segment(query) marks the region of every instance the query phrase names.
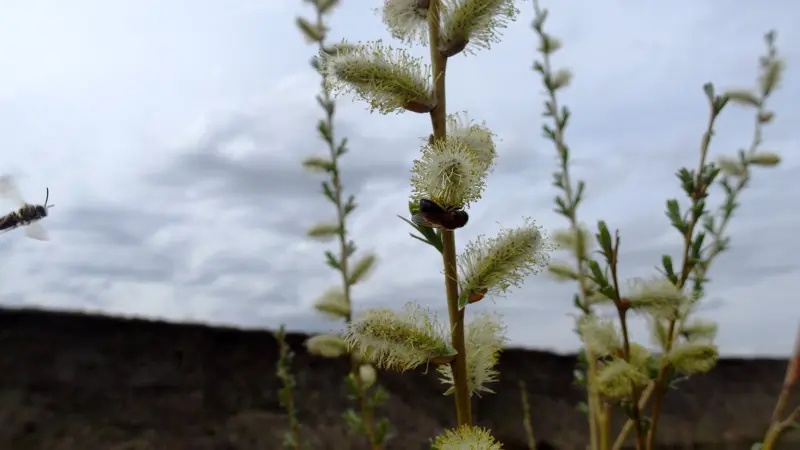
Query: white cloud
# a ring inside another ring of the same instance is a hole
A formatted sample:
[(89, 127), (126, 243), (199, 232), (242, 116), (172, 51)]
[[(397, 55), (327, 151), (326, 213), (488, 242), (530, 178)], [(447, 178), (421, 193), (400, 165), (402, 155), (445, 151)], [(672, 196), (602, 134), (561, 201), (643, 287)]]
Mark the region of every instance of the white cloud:
[[(301, 2), (237, 0), (221, 4), (209, 1), (70, 2), (69, 8), (42, 0), (0, 5), (0, 54), (7, 69), (0, 70), (0, 141), (4, 148), (1, 172), (14, 174), (29, 201), (37, 201), (46, 185), (57, 207), (46, 221), (54, 240), (46, 244), (26, 240), (20, 232), (7, 233), (0, 242), (0, 292), (6, 304), (79, 309), (256, 326), (282, 323), (312, 331), (333, 328), (309, 311), (311, 301), (338, 278), (323, 262), (324, 245), (304, 240), (305, 227), (334, 213), (318, 192), (319, 180), (298, 170), (303, 156), (324, 151), (313, 127), (319, 112), (313, 99), (320, 82), (307, 63), (314, 52), (294, 28), (294, 15), (308, 11)], [(798, 111), (793, 99), (800, 94), (800, 80), (792, 64), (800, 55), (799, 6), (784, 0), (765, 5), (686, 1), (682, 4), (607, 2), (551, 3), (550, 29), (566, 44), (554, 61), (575, 71), (575, 84), (562, 98), (575, 113), (567, 135), (575, 158), (575, 175), (587, 180), (589, 197), (579, 214), (589, 224), (601, 218), (623, 231), (623, 272), (628, 276), (647, 274), (665, 252), (677, 254), (681, 240), (662, 216), (665, 197), (680, 195), (673, 173), (682, 165), (694, 166), (706, 114), (701, 84), (712, 79), (720, 89), (753, 83), (763, 32), (774, 27), (791, 68), (773, 104), (778, 117), (766, 136), (766, 146), (780, 151), (786, 160), (778, 171), (758, 173), (731, 228), (734, 247), (712, 271), (714, 307), (704, 312), (721, 322), (720, 344), (726, 353), (788, 354), (800, 310), (792, 293), (799, 289), (795, 231), (800, 224), (793, 192), (798, 188)], [(539, 82), (530, 67), (535, 54), (529, 2), (522, 2), (523, 15), (492, 51), (451, 61), (448, 84), (449, 108), (486, 122), (501, 138), (499, 164), (482, 202), (472, 208), (470, 225), (459, 234), (459, 243), (531, 216), (548, 229), (565, 225), (552, 211), (550, 177), (555, 164), (552, 146), (539, 137), (541, 101)], [(376, 251), (382, 260), (373, 277), (354, 292), (361, 305), (400, 305), (412, 299), (436, 306), (443, 295), (439, 256), (407, 236), (408, 228), (394, 216), (405, 213), (410, 162), (429, 126), (424, 116), (369, 116), (361, 104), (339, 101), (337, 131), (351, 140), (351, 153), (345, 157), (345, 181), (360, 203), (351, 228), (359, 248)], [(517, 292), (478, 309), (498, 308), (505, 316), (513, 344), (567, 351), (577, 347), (569, 316), (574, 286), (561, 286), (539, 275)], [(354, 41), (388, 37), (374, 12), (356, 2), (344, 2), (332, 24), (333, 34)], [(713, 152), (733, 152), (750, 141), (751, 113), (733, 107), (720, 121)], [(633, 331), (644, 338), (644, 326), (638, 322)]]

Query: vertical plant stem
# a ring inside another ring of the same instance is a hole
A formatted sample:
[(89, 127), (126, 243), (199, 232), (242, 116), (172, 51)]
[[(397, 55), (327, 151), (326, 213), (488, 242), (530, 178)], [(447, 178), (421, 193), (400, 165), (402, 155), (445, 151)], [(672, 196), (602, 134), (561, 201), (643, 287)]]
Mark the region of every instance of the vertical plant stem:
[[(442, 253), (445, 276), (445, 282), (450, 328), (452, 336), (452, 345), (457, 354), (451, 364), (455, 390), (454, 394), (458, 425), (472, 425), (470, 398), (467, 381), (466, 356), (464, 326), (464, 310), (459, 310), (458, 303), (458, 287), (456, 257), (455, 236), (453, 231), (442, 231), (443, 249)], [(434, 97), (437, 104), (430, 113), (434, 139), (446, 139), (446, 73), (447, 57), (441, 54), (438, 45), (440, 38), (440, 16), (441, 0), (430, 0), (428, 20), (431, 55), (432, 74), (434, 82)]]
[[(576, 196), (572, 183), (569, 168), (569, 157), (564, 134), (564, 126), (557, 116), (560, 110), (555, 90), (548, 88), (548, 99), (552, 107), (555, 137), (555, 143), (559, 158), (563, 181), (563, 189), (566, 203), (570, 206), (567, 210), (570, 229), (575, 233), (579, 241), (577, 247), (576, 258), (577, 270), (579, 277), (579, 295), (585, 303), (588, 297), (586, 256), (583, 252), (584, 246), (583, 237), (577, 217)], [(604, 415), (608, 413), (600, 398), (594, 382), (598, 370), (597, 361), (591, 349), (585, 347), (585, 352), (588, 365), (588, 373), (586, 378), (587, 390), (588, 421), (590, 433), (590, 448), (594, 450), (607, 449), (608, 439), (601, 442), (599, 432), (600, 425), (607, 422)], [(544, 74), (552, 75), (552, 66), (549, 53), (542, 51), (542, 65), (544, 69)], [(542, 17), (542, 11), (537, 0), (533, 0), (533, 5), (535, 17)], [(542, 39), (546, 39), (543, 30), (540, 35)]]
[[(348, 306), (348, 313), (345, 319), (348, 324), (352, 321), (352, 314), (351, 288), (347, 247), (348, 238), (343, 198), (343, 188), (338, 163), (337, 148), (334, 134), (333, 112), (326, 109), (325, 120), (327, 128), (331, 134), (331, 139), (329, 143), (329, 151), (334, 164), (331, 176), (333, 188), (338, 227), (339, 258), (340, 272), (344, 298)], [(381, 446), (374, 431), (374, 423), (372, 409), (367, 402), (366, 394), (359, 370), (360, 364), (355, 355), (350, 355), (350, 372), (353, 378), (356, 389), (357, 402), (361, 413), (363, 424), (363, 429), (372, 450), (380, 450)], [(324, 89), (324, 78), (321, 96), (326, 104), (330, 103), (332, 99), (328, 89)], [(324, 30), (324, 22), (322, 12), (317, 8), (316, 18), (318, 27)], [(324, 42), (320, 40), (319, 45), (320, 51), (324, 51)]]
[(782, 416), (788, 402), (792, 389), (800, 377), (800, 328), (799, 326), (794, 349), (789, 359), (782, 388), (777, 400), (772, 415), (770, 427), (762, 443), (762, 450), (772, 450), (777, 442), (783, 431), (791, 426), (795, 421), (800, 420), (800, 406), (790, 414), (788, 418), (782, 420)]
[(593, 353), (587, 347), (586, 352), (586, 357), (589, 362), (588, 366), (587, 388), (588, 392), (587, 405), (589, 410), (588, 415), (588, 419), (590, 431), (590, 445), (593, 450), (604, 449), (607, 444), (601, 440), (599, 435), (600, 427), (605, 419), (602, 405), (599, 394), (596, 390), (594, 382), (597, 372), (597, 363)]
[(523, 411), (523, 424), (529, 450), (536, 450), (536, 442), (533, 433), (530, 410), (530, 408), (525, 381), (520, 380), (519, 383), (520, 394)]
[(789, 430), (796, 426), (797, 422), (800, 421), (800, 405), (784, 420), (772, 424), (769, 429), (762, 443), (761, 450), (775, 450), (777, 444), (784, 431)]
[[(332, 175), (339, 229), (339, 238), (340, 256), (339, 263), (341, 268), (340, 272), (343, 286), (343, 294), (348, 306), (349, 311), (345, 320), (349, 324), (352, 318), (351, 288), (349, 278), (349, 269), (347, 253), (347, 243), (346, 220), (343, 208), (342, 193), (342, 186), (337, 164)], [(355, 383), (357, 400), (361, 413), (364, 426), (364, 432), (372, 449), (377, 450), (381, 448), (374, 433), (372, 411), (367, 402), (359, 369), (361, 365), (355, 356), (351, 354), (350, 361), (350, 372)], [(326, 119), (328, 126), (332, 131), (332, 118), (329, 113)], [(335, 156), (335, 146), (331, 144), (331, 155)], [(328, 92), (323, 94), (326, 101), (330, 100)]]
[[(621, 432), (618, 435), (611, 448), (613, 450), (621, 450), (627, 437), (634, 426), (634, 421), (629, 419), (624, 425)], [(654, 389), (655, 383), (651, 382), (642, 393), (638, 403), (640, 411), (645, 409)]]
[[(708, 123), (701, 142), (699, 163), (695, 181), (696, 190), (693, 195), (696, 200), (704, 197), (708, 186), (702, 181), (705, 171), (706, 162), (715, 123), (719, 113), (711, 102)], [(668, 364), (663, 363), (655, 380), (651, 419), (651, 426), (648, 433), (647, 450), (654, 450), (657, 437), (658, 424), (663, 401), (666, 392), (664, 379), (668, 369)], [(684, 237), (684, 245), (682, 259), (682, 269), (677, 288), (683, 289), (691, 274), (694, 265), (690, 260), (690, 252), (693, 242), (694, 232), (701, 215), (695, 213), (694, 207)], [(677, 319), (673, 318), (669, 322), (665, 353), (670, 351), (674, 342)]]
[[(348, 306), (348, 313), (345, 319), (348, 324), (352, 321), (352, 311), (351, 290), (347, 252), (346, 220), (343, 207), (342, 194), (343, 189), (337, 163), (332, 178), (339, 229), (340, 229), (338, 238), (340, 254), (339, 263), (341, 268), (340, 272), (343, 286), (343, 294)], [(365, 395), (365, 391), (359, 370), (360, 364), (355, 355), (350, 356), (350, 372), (355, 383), (357, 400), (362, 417), (364, 432), (373, 450), (380, 450), (381, 447), (374, 432), (373, 414)], [(329, 113), (326, 119), (328, 127), (332, 131), (332, 117)], [(331, 154), (335, 157), (335, 146), (331, 143)], [(326, 91), (323, 96), (327, 102), (331, 99)]]
[(287, 416), (289, 423), (289, 428), (288, 435), (290, 439), (287, 443), (292, 450), (301, 450), (302, 447), (300, 438), (299, 429), (300, 425), (296, 415), (294, 396), (295, 379), (291, 371), (291, 366), (292, 352), (286, 340), (285, 327), (282, 325), (280, 329), (274, 334), (279, 346), (279, 356), (277, 374), (281, 380), (283, 385), (280, 396), (281, 402), (286, 411)]
[(608, 450), (610, 443), (610, 430), (609, 409), (607, 405), (603, 405), (597, 419), (598, 425), (598, 436), (600, 444), (600, 450)]
[[(623, 356), (626, 361), (630, 362), (630, 338), (627, 321), (628, 302), (622, 299), (620, 293), (618, 271), (618, 261), (620, 241), (619, 233), (617, 233), (611, 252), (611, 257), (609, 263), (612, 283), (614, 288), (615, 296), (615, 303), (619, 318), (623, 342)], [(646, 450), (647, 440), (647, 435), (642, 426), (641, 412), (638, 404), (639, 390), (631, 383), (633, 405), (632, 406), (632, 414), (636, 431), (637, 445), (637, 450)]]
[(800, 378), (800, 325), (797, 332), (794, 350), (788, 361), (785, 377), (781, 392), (776, 403), (772, 416), (772, 423), (779, 422), (788, 402), (791, 391), (793, 387)]

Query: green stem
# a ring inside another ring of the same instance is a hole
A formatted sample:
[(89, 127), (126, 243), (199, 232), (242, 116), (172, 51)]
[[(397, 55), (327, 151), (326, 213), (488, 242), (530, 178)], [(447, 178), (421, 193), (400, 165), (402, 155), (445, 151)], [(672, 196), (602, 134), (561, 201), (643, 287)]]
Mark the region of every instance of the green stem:
[[(576, 194), (573, 190), (569, 165), (569, 155), (565, 141), (564, 124), (560, 122), (558, 115), (560, 110), (558, 101), (555, 91), (547, 88), (548, 99), (552, 106), (555, 137), (554, 143), (558, 153), (563, 182), (563, 190), (566, 202), (569, 206), (567, 213), (570, 228), (575, 234), (579, 241), (577, 245), (576, 260), (578, 274), (579, 294), (587, 308), (584, 312), (589, 315), (588, 306), (589, 290), (586, 282), (588, 278), (587, 257), (583, 252), (585, 247), (583, 237), (577, 217)], [(597, 360), (590, 348), (586, 347), (585, 352), (588, 363), (587, 384), (587, 404), (589, 411), (587, 417), (590, 434), (590, 440), (589, 447), (593, 450), (605, 449), (608, 445), (607, 438), (602, 442), (601, 431), (602, 423), (609, 421), (604, 415), (604, 407), (595, 383), (598, 370)], [(542, 51), (542, 64), (546, 75), (552, 77), (552, 66), (549, 53)], [(539, 6), (538, 0), (534, 0), (533, 5), (535, 17), (542, 17), (543, 12)], [(543, 31), (539, 32), (541, 40), (545, 40), (545, 35)]]
[[(611, 274), (611, 279), (615, 295), (615, 303), (620, 323), (623, 341), (623, 357), (625, 361), (630, 362), (630, 338), (627, 321), (629, 303), (621, 297), (618, 272), (618, 259), (620, 243), (619, 233), (617, 232), (608, 262)], [(633, 384), (631, 384), (632, 404), (632, 417), (636, 431), (637, 447), (638, 450), (646, 450), (647, 436), (643, 428), (641, 414), (638, 403), (639, 393), (639, 389)]]
[[(333, 115), (332, 111), (327, 111), (325, 117), (325, 123), (331, 134), (331, 139), (329, 143), (329, 150), (334, 167), (331, 174), (339, 231), (338, 235), (340, 272), (344, 298), (348, 306), (349, 311), (345, 319), (346, 323), (350, 323), (352, 319), (351, 287), (347, 251), (347, 240), (346, 215), (344, 211), (343, 196), (343, 189), (338, 164), (337, 147), (335, 143), (333, 128)], [(360, 374), (360, 362), (351, 355), (351, 363), (350, 372), (355, 382), (356, 398), (361, 413), (363, 424), (363, 429), (372, 450), (380, 450), (381, 446), (374, 431), (374, 423), (373, 412), (366, 399), (366, 394)], [(324, 29), (323, 13), (317, 8), (316, 20), (320, 29)], [(332, 99), (327, 89), (322, 88), (322, 95), (325, 104), (331, 103)], [(320, 40), (319, 45), (320, 50), (324, 52), (324, 42)]]
[[(720, 112), (715, 109), (713, 98), (711, 102), (708, 124), (702, 139), (699, 162), (695, 182), (696, 189), (692, 201), (696, 202), (705, 197), (708, 186), (702, 180), (716, 120)], [(648, 433), (646, 450), (655, 450), (659, 420), (663, 402), (666, 392), (664, 378), (670, 365), (665, 362), (661, 366), (655, 382), (651, 418), (651, 426)], [(695, 214), (694, 208), (684, 236), (684, 245), (682, 257), (682, 268), (677, 287), (682, 291), (695, 265), (690, 259), (690, 252), (693, 242), (695, 229), (702, 214)], [(678, 320), (674, 318), (669, 321), (667, 339), (664, 350), (665, 355), (671, 350), (674, 343), (675, 332)]]
[(771, 425), (762, 443), (761, 450), (774, 450), (780, 439), (784, 431), (792, 428), (800, 418), (800, 407), (796, 408), (792, 414), (783, 421), (775, 422)]
[(520, 380), (519, 383), (519, 387), (523, 412), (523, 425), (529, 450), (536, 450), (536, 445), (531, 422), (531, 418), (530, 407), (528, 399), (526, 385), (524, 381)]
[[(458, 353), (451, 364), (455, 390), (454, 394), (458, 425), (472, 425), (470, 397), (467, 380), (466, 355), (464, 327), (464, 309), (459, 310), (458, 303), (459, 292), (457, 275), (455, 238), (453, 231), (442, 231), (443, 249), (442, 253), (445, 275), (445, 282), (450, 328), (452, 335), (452, 346)], [(432, 70), (434, 85), (435, 106), (430, 113), (434, 139), (445, 139), (447, 134), (446, 129), (447, 112), (446, 107), (446, 73), (447, 57), (441, 54), (437, 45), (440, 40), (440, 16), (441, 0), (430, 0), (428, 20)]]
[(291, 437), (291, 444), (288, 444), (292, 450), (300, 450), (302, 446), (299, 433), (299, 422), (296, 415), (293, 389), (295, 383), (293, 375), (291, 371), (290, 355), (291, 351), (286, 340), (285, 329), (283, 325), (275, 335), (279, 345), (279, 358), (277, 375), (281, 379), (283, 386), (282, 392), (283, 396), (282, 402), (285, 409), (289, 423), (289, 433)]

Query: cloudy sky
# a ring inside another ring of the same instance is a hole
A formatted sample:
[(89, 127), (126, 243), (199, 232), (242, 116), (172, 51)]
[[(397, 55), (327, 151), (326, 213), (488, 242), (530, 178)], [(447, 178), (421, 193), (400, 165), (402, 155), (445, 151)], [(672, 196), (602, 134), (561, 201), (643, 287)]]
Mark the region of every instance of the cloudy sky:
[[(30, 240), (19, 229), (1, 236), (0, 301), (4, 306), (70, 309), (252, 327), (273, 327), (283, 322), (297, 330), (326, 331), (338, 326), (315, 316), (310, 305), (337, 277), (322, 260), (326, 245), (304, 239), (304, 229), (334, 213), (319, 192), (319, 179), (298, 169), (301, 158), (325, 151), (316, 135), (318, 76), (307, 64), (313, 52), (293, 26), (295, 16), (312, 12), (299, 0), (137, 0), (9, 1), (0, 3), (0, 172), (13, 175), (28, 201), (42, 202), (46, 186), (56, 207), (44, 224), (52, 235), (49, 243)], [(724, 354), (787, 354), (800, 318), (799, 205), (800, 160), (797, 156), (800, 84), (800, 5), (786, 0), (767, 2), (707, 1), (651, 2), (573, 0), (567, 3), (546, 1), (551, 10), (550, 30), (566, 44), (555, 61), (575, 71), (575, 83), (562, 98), (575, 112), (567, 135), (575, 156), (574, 172), (588, 183), (588, 198), (579, 214), (587, 224), (602, 218), (623, 233), (622, 269), (626, 277), (649, 275), (663, 253), (678, 254), (681, 240), (663, 216), (664, 199), (680, 194), (673, 173), (682, 165), (694, 167), (707, 112), (701, 85), (711, 79), (721, 88), (753, 85), (764, 32), (775, 27), (790, 70), (772, 105), (778, 117), (767, 133), (765, 146), (784, 155), (781, 169), (757, 173), (732, 227), (733, 249), (719, 260), (711, 274), (714, 280), (703, 314), (721, 322), (720, 345)], [(449, 66), (448, 107), (484, 121), (500, 136), (499, 161), (482, 202), (472, 207), (470, 224), (457, 236), (460, 247), (478, 234), (491, 234), (530, 215), (547, 230), (562, 227), (566, 222), (552, 212), (554, 149), (540, 137), (541, 84), (530, 68), (536, 46), (529, 25), (533, 12), (528, 1), (519, 20), (506, 31), (503, 44), (471, 57), (457, 56)], [(440, 255), (407, 235), (409, 228), (395, 216), (407, 212), (408, 170), (430, 123), (423, 115), (371, 116), (362, 104), (340, 100), (336, 131), (351, 141), (351, 152), (343, 161), (348, 189), (361, 204), (351, 229), (360, 248), (376, 252), (382, 260), (372, 278), (354, 292), (359, 306), (398, 306), (413, 299), (444, 313)], [(524, 288), (475, 309), (498, 309), (505, 317), (512, 345), (567, 351), (578, 348), (570, 316), (573, 285), (559, 285), (542, 275), (530, 278)], [(373, 9), (379, 2), (344, 1), (331, 22), (333, 36), (355, 41), (389, 37)], [(750, 143), (752, 111), (732, 106), (720, 121), (713, 151), (728, 154)], [(645, 328), (639, 323), (633, 331), (646, 341)]]

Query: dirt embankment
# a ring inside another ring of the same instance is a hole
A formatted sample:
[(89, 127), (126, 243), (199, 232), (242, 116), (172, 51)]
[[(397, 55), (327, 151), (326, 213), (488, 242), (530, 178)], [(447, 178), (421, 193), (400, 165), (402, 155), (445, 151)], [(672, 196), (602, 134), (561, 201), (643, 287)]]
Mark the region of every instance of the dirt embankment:
[[(0, 310), (0, 449), (165, 450), (280, 449), (286, 423), (277, 399), (278, 381), (274, 375), (278, 347), (270, 333), (66, 313)], [(782, 382), (786, 361), (757, 359), (723, 360), (711, 374), (694, 378), (669, 395), (660, 428), (665, 448), (745, 449), (762, 436)], [(578, 449), (586, 443), (586, 422), (576, 406), (583, 398), (582, 392), (571, 384), (574, 357), (529, 350), (506, 350), (499, 365), (503, 380), (495, 385), (496, 395), (485, 395), (475, 403), (475, 417), (481, 425), (490, 426), (508, 449), (525, 449), (517, 380), (526, 380), (531, 401), (534, 430), (543, 448)], [(306, 354), (302, 346), (305, 336), (295, 334), (288, 337), (297, 354), (294, 363), (299, 385), (296, 394), (305, 436), (315, 449), (342, 450), (364, 448), (359, 438), (347, 438), (340, 415), (349, 404), (340, 382), (347, 369), (347, 362), (323, 360)], [(452, 397), (443, 397), (434, 373), (384, 374), (380, 380), (392, 396), (381, 413), (389, 416), (392, 424), (390, 449), (428, 449), (427, 440), (453, 423)], [(783, 446), (800, 449), (800, 440)]]

